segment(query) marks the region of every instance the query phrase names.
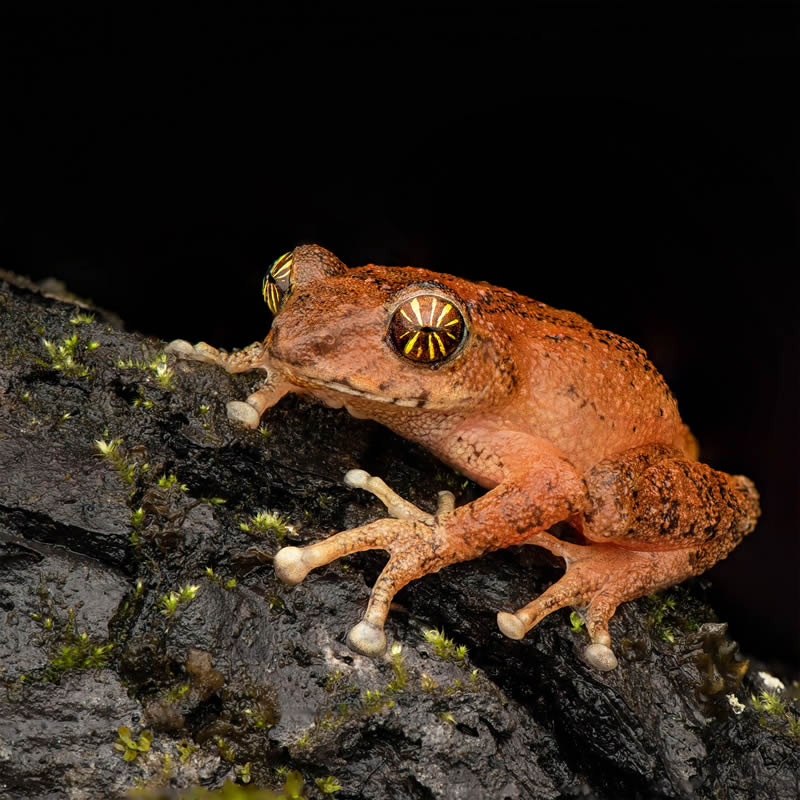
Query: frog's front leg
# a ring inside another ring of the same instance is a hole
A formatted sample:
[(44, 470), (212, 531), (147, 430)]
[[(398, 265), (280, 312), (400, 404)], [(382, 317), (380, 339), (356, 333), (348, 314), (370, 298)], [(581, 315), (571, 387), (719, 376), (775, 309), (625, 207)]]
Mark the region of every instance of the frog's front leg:
[[(213, 347), (203, 342), (193, 345), (185, 340), (174, 340), (166, 346), (165, 351), (179, 359), (199, 361), (220, 366), (230, 373), (238, 373), (258, 369), (267, 370), (263, 342), (255, 342), (241, 350), (230, 353)], [(246, 427), (256, 428), (264, 411), (274, 405), (286, 394), (294, 390), (292, 386), (281, 379), (275, 370), (270, 370), (262, 387), (248, 397), (245, 402), (234, 400), (226, 404), (227, 415), (230, 419)]]
[(556, 456), (538, 461), (537, 469), (529, 471), (519, 480), (508, 480), (473, 502), (454, 510), (451, 493), (441, 493), (436, 515), (430, 515), (399, 497), (379, 480), (359, 471), (348, 472), (348, 484), (369, 490), (378, 496), (397, 519), (379, 520), (302, 548), (285, 547), (276, 554), (274, 564), (277, 576), (289, 585), (296, 585), (313, 569), (350, 553), (371, 549), (388, 550), (390, 558), (375, 584), (364, 617), (349, 633), (348, 642), (355, 651), (372, 656), (381, 654), (387, 645), (383, 629), (392, 599), (411, 580), (437, 571), (450, 564), (475, 558), (489, 551), (524, 542), (534, 532), (541, 531), (583, 509), (585, 501), (585, 488), (581, 479), (566, 461)]

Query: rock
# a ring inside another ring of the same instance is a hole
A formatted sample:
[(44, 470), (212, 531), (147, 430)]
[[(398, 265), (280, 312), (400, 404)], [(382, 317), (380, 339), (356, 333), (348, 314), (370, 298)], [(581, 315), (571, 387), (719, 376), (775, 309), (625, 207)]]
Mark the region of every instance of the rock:
[[(778, 696), (744, 661), (703, 599), (702, 581), (624, 605), (611, 623), (620, 666), (601, 674), (581, 660), (588, 640), (578, 615), (556, 612), (519, 642), (505, 638), (496, 628), (496, 613), (523, 605), (560, 575), (559, 562), (537, 548), (517, 548), (450, 568), (412, 583), (400, 594), (387, 626), (388, 653), (373, 660), (354, 654), (344, 636), (359, 618), (384, 558), (375, 552), (351, 556), (313, 573), (292, 589), (276, 580), (270, 559), (281, 544), (301, 544), (384, 515), (373, 496), (343, 484), (346, 471), (361, 468), (380, 476), (414, 503), (433, 511), (438, 491), (449, 487), (463, 504), (479, 492), (418, 448), (377, 426), (291, 397), (266, 413), (258, 430), (235, 427), (226, 416), (226, 402), (245, 398), (259, 382), (259, 375), (230, 376), (210, 365), (169, 361), (161, 342), (122, 332), (111, 317), (47, 295), (6, 275), (0, 284), (0, 603), (5, 623), (0, 625), (0, 793), (10, 798), (121, 797), (134, 786), (163, 787), (167, 797), (198, 783), (217, 788), (227, 779), (278, 788), (289, 770), (300, 770), (311, 798), (324, 796), (315, 781), (335, 777), (339, 798), (696, 798), (794, 798), (800, 794), (800, 725), (791, 687)], [(754, 707), (749, 695), (772, 691)]]

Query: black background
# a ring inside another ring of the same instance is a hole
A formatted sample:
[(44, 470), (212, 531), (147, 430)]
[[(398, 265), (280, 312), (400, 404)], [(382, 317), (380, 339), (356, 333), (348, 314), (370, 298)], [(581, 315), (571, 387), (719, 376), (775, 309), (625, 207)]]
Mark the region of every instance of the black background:
[(701, 442), (703, 459), (719, 468), (752, 476), (762, 493), (764, 516), (756, 533), (714, 571), (714, 602), (746, 650), (779, 665), (800, 664), (800, 504), (798, 500), (798, 176), (798, 24), (792, 7), (720, 6), (645, 16), (627, 7), (519, 4), (466, 11), (458, 6), (380, 14), (343, 8), (244, 15), (95, 17), (34, 15), (7, 17), (3, 29), (5, 143), (0, 211), (0, 265), (38, 279), (51, 276), (123, 317), (128, 327), (164, 338), (202, 339), (229, 349), (263, 337), (269, 322), (259, 284), (270, 261), (299, 242), (319, 242), (348, 263), (412, 264), (502, 284), (559, 307), (569, 308), (643, 345), (679, 397), (682, 412)]

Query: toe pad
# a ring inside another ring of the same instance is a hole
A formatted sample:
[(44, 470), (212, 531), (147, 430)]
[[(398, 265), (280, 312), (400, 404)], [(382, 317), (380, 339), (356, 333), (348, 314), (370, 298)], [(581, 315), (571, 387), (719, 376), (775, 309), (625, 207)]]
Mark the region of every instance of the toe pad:
[(507, 612), (499, 612), (497, 615), (497, 624), (503, 634), (509, 638), (518, 640), (523, 638), (527, 632), (523, 624), (514, 614)]
[(606, 672), (616, 668), (618, 661), (611, 648), (603, 644), (597, 643), (593, 643), (584, 650), (584, 659), (590, 666), (599, 671)]
[(386, 648), (386, 637), (382, 629), (368, 622), (362, 620), (351, 629), (347, 637), (347, 643), (351, 649), (366, 656), (374, 657), (383, 654)]
[(278, 578), (285, 584), (292, 586), (298, 584), (305, 578), (309, 571), (303, 560), (303, 553), (302, 549), (292, 546), (283, 548), (276, 553), (273, 560), (273, 567)]
[(255, 429), (258, 425), (260, 418), (258, 411), (252, 406), (247, 403), (240, 401), (231, 401), (226, 404), (227, 414), (229, 419), (242, 425), (249, 428)]

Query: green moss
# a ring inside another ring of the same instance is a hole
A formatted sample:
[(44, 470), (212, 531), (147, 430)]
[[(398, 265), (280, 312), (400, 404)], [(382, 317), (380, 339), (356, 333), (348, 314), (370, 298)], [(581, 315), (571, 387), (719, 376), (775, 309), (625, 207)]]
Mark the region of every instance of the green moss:
[(430, 676), (426, 673), (422, 673), (420, 680), (420, 684), (423, 691), (428, 692), (432, 692), (439, 688), (439, 684)]
[(402, 692), (406, 687), (408, 680), (408, 671), (404, 662), (406, 657), (402, 654), (402, 646), (398, 643), (393, 643), (390, 655), (393, 674), (393, 678), (387, 686), (387, 693)]
[(571, 628), (573, 632), (578, 633), (582, 632), (585, 628), (585, 624), (583, 619), (581, 615), (576, 611), (572, 611), (570, 614), (570, 622)]
[(87, 324), (91, 324), (95, 319), (95, 313), (86, 313), (82, 312), (77, 314), (69, 320), (74, 325)]
[(136, 760), (140, 753), (148, 752), (153, 738), (153, 733), (148, 730), (143, 730), (137, 739), (133, 739), (130, 730), (127, 726), (122, 726), (117, 729), (118, 738), (114, 744), (114, 748), (123, 754), (124, 761), (132, 761)]
[(160, 600), (161, 613), (170, 618), (174, 615), (178, 607), (188, 603), (195, 598), (199, 585), (188, 585), (181, 588), (178, 592), (172, 591), (162, 596)]
[(229, 742), (227, 742), (222, 736), (216, 737), (215, 741), (220, 757), (225, 761), (229, 763), (234, 763), (236, 760), (236, 752)]
[(42, 676), (44, 680), (54, 682), (59, 680), (62, 674), (69, 671), (105, 668), (110, 658), (114, 647), (112, 642), (95, 640), (85, 632), (79, 632), (77, 628), (74, 609), (70, 608), (66, 623), (58, 621), (51, 616), (36, 614), (31, 615), (34, 620), (39, 623), (51, 642), (51, 656)]
[(199, 746), (192, 744), (187, 739), (182, 739), (177, 743), (176, 747), (178, 751), (181, 764), (184, 764), (191, 756), (195, 752), (199, 749)]
[(41, 362), (46, 366), (71, 377), (85, 378), (91, 374), (91, 370), (79, 360), (79, 342), (77, 332), (70, 337), (66, 338), (59, 344), (43, 338), (42, 343), (50, 359), (49, 363)]
[(189, 693), (190, 689), (190, 683), (182, 683), (166, 692), (164, 696), (164, 701), (172, 703), (177, 703)]
[(751, 707), (759, 714), (759, 722), (764, 727), (779, 731), (793, 739), (800, 739), (800, 717), (788, 710), (784, 701), (777, 692), (771, 692), (763, 690), (758, 697), (751, 695), (750, 700)]
[(134, 483), (139, 467), (137, 463), (129, 459), (128, 455), (122, 445), (122, 439), (118, 438), (107, 441), (104, 439), (94, 440), (94, 446), (97, 451), (97, 455), (110, 464), (115, 470), (123, 482), (130, 485)]
[(136, 361), (130, 359), (126, 360), (120, 359), (117, 363), (118, 368), (123, 369), (135, 369), (152, 373), (161, 387), (162, 388), (168, 390), (172, 388), (172, 381), (174, 374), (168, 363), (166, 353), (162, 352), (155, 356), (150, 362)]
[(87, 633), (81, 633), (76, 643), (64, 645), (57, 650), (50, 663), (50, 668), (59, 674), (69, 670), (82, 669), (92, 669), (104, 667), (110, 658), (111, 651), (114, 647), (113, 643), (97, 644), (90, 640)]
[(176, 475), (174, 474), (160, 476), (157, 481), (157, 486), (162, 489), (169, 490), (175, 488), (182, 492), (187, 492), (188, 488), (186, 484), (180, 483)]
[(441, 658), (448, 660), (453, 660), (462, 661), (466, 658), (467, 652), (466, 646), (462, 645), (456, 646), (454, 642), (445, 635), (444, 632), (436, 629), (431, 629), (425, 632), (425, 640), (433, 646), (434, 653)]
[(253, 535), (271, 533), (275, 538), (278, 544), (282, 544), (287, 534), (293, 532), (292, 526), (288, 524), (287, 519), (280, 513), (267, 510), (262, 510), (249, 517), (247, 521), (239, 524), (240, 529)]
[(361, 699), (361, 709), (368, 714), (374, 714), (379, 712), (385, 708), (392, 708), (395, 702), (379, 690), (371, 690), (367, 689)]
[(315, 779), (315, 784), (323, 795), (332, 795), (342, 789), (342, 786), (334, 776), (327, 776), (327, 777)]

